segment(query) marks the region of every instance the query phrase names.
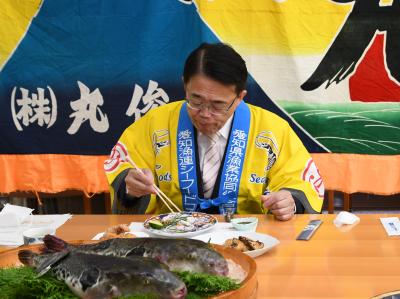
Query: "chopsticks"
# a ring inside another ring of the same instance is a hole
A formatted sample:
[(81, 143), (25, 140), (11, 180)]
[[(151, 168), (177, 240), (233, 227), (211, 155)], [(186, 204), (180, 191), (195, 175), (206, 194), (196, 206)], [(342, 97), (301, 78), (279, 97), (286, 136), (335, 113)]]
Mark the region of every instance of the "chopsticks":
[[(156, 184), (152, 184), (155, 189), (158, 196), (166, 206), (172, 213), (179, 212), (181, 212), (180, 208), (177, 206), (176, 205)], [(126, 157), (128, 163), (136, 170), (143, 175), (144, 175), (143, 171), (141, 170), (129, 156)], [(177, 210), (175, 211), (171, 208), (169, 204), (170, 204)]]

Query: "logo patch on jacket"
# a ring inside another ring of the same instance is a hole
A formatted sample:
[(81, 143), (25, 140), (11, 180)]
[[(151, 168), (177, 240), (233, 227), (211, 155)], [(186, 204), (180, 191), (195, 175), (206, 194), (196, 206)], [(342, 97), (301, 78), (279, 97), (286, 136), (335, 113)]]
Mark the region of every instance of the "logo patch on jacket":
[(317, 193), (320, 198), (324, 198), (324, 185), (318, 169), (317, 169), (316, 165), (312, 159), (310, 158), (307, 162), (301, 178), (305, 181), (309, 182)]
[(249, 182), (252, 183), (261, 184), (265, 184), (267, 179), (266, 178), (265, 176), (259, 176), (255, 173), (251, 173), (250, 176)]
[(166, 174), (162, 174), (158, 175), (158, 178), (159, 182), (163, 181), (170, 182), (172, 179), (172, 177), (170, 173), (168, 172), (164, 173)]
[(126, 161), (126, 157), (128, 156), (128, 152), (124, 144), (119, 141), (113, 148), (111, 151), (109, 158), (104, 163), (104, 168), (106, 172), (111, 172), (118, 168), (120, 164)]
[(156, 155), (158, 155), (163, 147), (169, 146), (170, 142), (169, 141), (169, 130), (165, 129), (161, 130), (159, 130), (154, 132), (152, 138), (153, 148)]
[(272, 132), (270, 131), (261, 131), (256, 137), (255, 143), (257, 147), (263, 149), (267, 152), (268, 158), (268, 163), (265, 171), (269, 171), (275, 163), (279, 155), (279, 148), (275, 138)]

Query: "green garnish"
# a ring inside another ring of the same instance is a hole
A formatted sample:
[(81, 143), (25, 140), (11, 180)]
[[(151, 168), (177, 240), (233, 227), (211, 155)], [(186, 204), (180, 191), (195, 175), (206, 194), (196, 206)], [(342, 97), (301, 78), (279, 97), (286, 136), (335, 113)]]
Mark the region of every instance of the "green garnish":
[(164, 225), (161, 221), (154, 219), (152, 220), (151, 220), (148, 222), (150, 227), (154, 229), (161, 229), (165, 226)]
[[(37, 277), (37, 272), (33, 269), (29, 267), (13, 267), (15, 268), (0, 269), (0, 297), (3, 299), (62, 299), (66, 298), (74, 299), (79, 298), (72, 293), (66, 284), (48, 273), (40, 277)], [(199, 299), (239, 288), (240, 284), (230, 278), (200, 273), (182, 272), (175, 272), (185, 283), (188, 289), (187, 299)], [(147, 295), (141, 296), (136, 295), (119, 297), (117, 299), (153, 299), (158, 297)]]
[(218, 294), (219, 293), (237, 289), (241, 286), (234, 280), (230, 278), (222, 276), (212, 275), (201, 273), (195, 273), (184, 271), (186, 272), (175, 272), (184, 282), (189, 292), (193, 292), (203, 297), (206, 297)]
[(156, 295), (133, 295), (131, 296), (126, 296), (118, 297), (115, 299), (156, 299), (160, 298)]
[(0, 296), (4, 299), (31, 299), (35, 298), (40, 299), (49, 298), (53, 299), (72, 298), (77, 298), (69, 289), (65, 283), (48, 274), (46, 274), (39, 278), (37, 278), (37, 273), (31, 267), (18, 267), (16, 268), (0, 269)]

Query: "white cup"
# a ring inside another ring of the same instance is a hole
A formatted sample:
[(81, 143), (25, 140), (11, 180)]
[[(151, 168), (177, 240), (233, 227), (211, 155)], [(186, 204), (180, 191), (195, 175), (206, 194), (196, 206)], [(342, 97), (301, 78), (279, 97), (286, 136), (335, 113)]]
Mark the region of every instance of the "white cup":
[(55, 233), (55, 229), (51, 228), (32, 228), (23, 232), (23, 235), (24, 245), (39, 244), (43, 243), (43, 239), (45, 235), (49, 234), (54, 235)]

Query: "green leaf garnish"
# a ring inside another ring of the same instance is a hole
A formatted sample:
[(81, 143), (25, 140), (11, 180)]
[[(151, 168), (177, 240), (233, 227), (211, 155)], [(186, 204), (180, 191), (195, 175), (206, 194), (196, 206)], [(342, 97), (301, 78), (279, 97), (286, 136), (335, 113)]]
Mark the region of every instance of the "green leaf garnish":
[[(40, 277), (37, 277), (37, 272), (33, 269), (29, 267), (16, 267), (12, 268), (0, 269), (0, 298), (5, 299), (74, 299), (78, 297), (72, 293), (66, 284), (48, 273)], [(230, 278), (200, 273), (193, 273), (185, 271), (186, 272), (175, 272), (185, 283), (188, 290), (187, 299), (199, 299), (239, 288), (240, 284)], [(158, 296), (150, 295), (135, 295), (129, 296), (118, 297), (118, 299), (154, 299)]]
[(232, 279), (227, 277), (207, 274), (201, 273), (194, 273), (186, 271), (182, 272), (175, 272), (184, 282), (189, 292), (193, 292), (201, 296), (205, 296), (206, 297), (218, 294), (219, 293), (237, 289), (241, 286), (239, 283)]

